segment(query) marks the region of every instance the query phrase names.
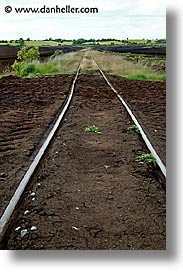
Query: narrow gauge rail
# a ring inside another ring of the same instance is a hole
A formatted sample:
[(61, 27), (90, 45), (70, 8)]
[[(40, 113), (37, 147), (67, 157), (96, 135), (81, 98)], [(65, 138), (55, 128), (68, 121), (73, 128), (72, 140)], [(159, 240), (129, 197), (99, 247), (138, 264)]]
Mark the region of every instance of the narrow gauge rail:
[[(71, 100), (72, 100), (74, 93), (74, 91), (77, 80), (79, 74), (82, 61), (83, 60), (81, 60), (75, 77), (72, 86), (71, 91), (69, 95), (66, 103), (61, 114), (60, 115), (54, 126), (49, 134), (40, 150), (25, 175), (16, 191), (5, 210), (0, 220), (0, 232), (1, 238), (3, 238), (11, 216), (25, 189), (31, 179), (43, 156), (45, 152), (59, 125), (62, 120), (64, 115), (69, 108)], [(157, 154), (144, 132), (141, 126), (131, 111), (128, 106), (124, 101), (118, 94), (111, 84), (110, 83), (104, 73), (100, 68), (96, 62), (97, 65), (99, 69), (100, 74), (102, 75), (106, 82), (117, 96), (123, 104), (126, 109), (134, 122), (139, 128), (143, 138), (147, 146), (151, 152), (155, 157), (160, 168), (164, 176), (166, 177), (166, 169), (160, 158)]]
[(126, 109), (131, 118), (135, 124), (139, 129), (143, 139), (146, 145), (150, 151), (153, 156), (154, 156), (161, 171), (165, 177), (166, 179), (166, 168), (164, 164), (154, 148), (147, 136), (142, 127), (138, 121), (138, 120), (133, 113), (126, 102), (125, 101), (118, 93), (114, 88), (107, 78), (103, 71), (101, 69), (96, 61), (92, 54), (93, 59), (98, 67), (100, 73), (112, 90), (116, 95), (120, 101)]
[(59, 116), (45, 140), (42, 146), (33, 161), (29, 168), (25, 174), (19, 185), (11, 199), (4, 212), (0, 219), (0, 241), (4, 233), (6, 229), (6, 226), (13, 212), (23, 193), (26, 187), (37, 168), (50, 143), (54, 136), (66, 112), (69, 108), (70, 103), (72, 99), (75, 87), (75, 84), (78, 77), (83, 57), (82, 57), (80, 62), (75, 76), (72, 85), (70, 93), (66, 99), (64, 106)]

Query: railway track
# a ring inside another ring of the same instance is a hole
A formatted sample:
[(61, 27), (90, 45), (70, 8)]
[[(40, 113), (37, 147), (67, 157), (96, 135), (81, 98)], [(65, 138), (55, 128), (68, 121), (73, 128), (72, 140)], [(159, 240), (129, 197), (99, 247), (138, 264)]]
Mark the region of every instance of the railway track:
[[(28, 185), (31, 185), (31, 179), (35, 178), (34, 173), (37, 173), (39, 165), (48, 147), (55, 135), (58, 131), (59, 126), (63, 119), (63, 118), (68, 110), (70, 105), (73, 100), (74, 90), (78, 90), (76, 84), (78, 80), (81, 65), (81, 61), (78, 68), (76, 75), (72, 84), (71, 90), (69, 95), (64, 105), (63, 109), (46, 139), (43, 145), (36, 156), (31, 165), (27, 171), (16, 191), (5, 210), (0, 220), (0, 232), (2, 243), (4, 243), (5, 238), (7, 244), (7, 232), (10, 230), (11, 218), (15, 209), (16, 209)], [(116, 96), (122, 103), (124, 108), (123, 112), (127, 111), (129, 113), (124, 116), (127, 116), (129, 121), (129, 115), (134, 123), (139, 127), (142, 137), (146, 145), (150, 151), (155, 157), (162, 173), (166, 178), (166, 169), (160, 158), (154, 149), (138, 121), (133, 114), (124, 100), (119, 96), (117, 92), (110, 83), (104, 73), (99, 67), (97, 63), (98, 69), (100, 74), (108, 85), (108, 91), (113, 90), (113, 96), (111, 95), (113, 101)], [(82, 97), (80, 94), (79, 101), (77, 98), (77, 106), (83, 105), (81, 104)], [(88, 231), (97, 231), (91, 234), (100, 234), (100, 230), (96, 229), (92, 229)], [(72, 228), (74, 231), (78, 231), (81, 229), (77, 226), (73, 225)], [(104, 165), (106, 172), (107, 172), (111, 165)], [(99, 121), (105, 115), (100, 113), (100, 117)], [(104, 150), (103, 146), (100, 147), (102, 153)], [(93, 93), (91, 99), (94, 101)], [(94, 140), (91, 141), (93, 147)], [(77, 107), (75, 103), (75, 109), (79, 108)], [(80, 82), (80, 87), (82, 84)], [(109, 99), (107, 102), (109, 103)], [(84, 207), (86, 208), (86, 204)], [(21, 229), (19, 228), (17, 231)], [(111, 154), (111, 152), (108, 153)]]
[(104, 73), (99, 66), (96, 61), (95, 61), (99, 69), (101, 75), (102, 75), (106, 82), (112, 90), (116, 95), (127, 111), (134, 123), (138, 128), (140, 130), (140, 134), (141, 134), (144, 141), (146, 145), (151, 153), (155, 158), (160, 169), (164, 176), (166, 177), (166, 168), (164, 164), (151, 143), (143, 129), (138, 120), (135, 116), (132, 111), (129, 107), (125, 101), (118, 93), (114, 88), (107, 78)]

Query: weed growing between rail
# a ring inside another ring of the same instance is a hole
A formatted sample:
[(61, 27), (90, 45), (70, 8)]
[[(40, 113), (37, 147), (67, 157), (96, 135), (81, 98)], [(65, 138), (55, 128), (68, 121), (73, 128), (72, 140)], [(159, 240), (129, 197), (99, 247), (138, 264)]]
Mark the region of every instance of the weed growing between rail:
[(101, 134), (101, 132), (100, 128), (95, 126), (96, 125), (91, 125), (93, 126), (89, 126), (85, 128), (85, 132), (93, 132), (99, 134)]
[(138, 134), (140, 134), (140, 129), (137, 127), (139, 126), (133, 125), (129, 127), (128, 130), (129, 131), (133, 131), (137, 133)]
[(134, 160), (140, 164), (147, 164), (155, 168), (157, 165), (156, 159), (151, 153), (149, 154), (142, 154), (142, 155), (137, 157), (137, 158)]

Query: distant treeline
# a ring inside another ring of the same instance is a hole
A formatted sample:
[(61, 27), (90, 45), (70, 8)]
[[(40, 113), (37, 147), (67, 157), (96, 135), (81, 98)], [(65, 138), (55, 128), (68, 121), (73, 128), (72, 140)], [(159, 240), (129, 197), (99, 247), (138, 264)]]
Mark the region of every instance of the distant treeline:
[[(97, 39), (86, 39), (82, 38), (76, 39), (63, 39), (59, 38), (55, 39), (49, 38), (42, 41), (53, 41), (59, 43), (69, 42), (73, 44), (74, 45), (79, 45), (87, 43), (94, 43), (92, 44), (103, 42), (111, 42), (111, 44), (115, 42), (127, 43), (132, 44), (138, 44), (138, 38), (137, 40), (133, 39), (128, 39), (130, 38), (120, 40), (118, 39), (107, 38)], [(147, 39), (142, 39), (141, 41), (146, 44), (150, 44), (154, 42), (158, 44), (166, 44), (166, 39), (157, 39), (153, 40)], [(31, 39), (29, 38), (25, 39), (21, 38), (17, 40), (0, 40), (0, 43), (16, 43), (22, 45), (23, 43), (23, 41), (31, 41)], [(140, 39), (139, 40), (140, 42)]]
[[(132, 42), (127, 38), (126, 40), (114, 39), (110, 38), (94, 39), (86, 39), (82, 38), (70, 40), (62, 39), (50, 39), (52, 38), (45, 40), (46, 41), (54, 41), (59, 43), (68, 42), (73, 42), (74, 45), (79, 45), (87, 43), (92, 43), (109, 42), (114, 42), (131, 43), (136, 44), (138, 43), (132, 40)], [(159, 44), (164, 44), (166, 43), (166, 39), (156, 39), (155, 42)], [(147, 39), (145, 39), (141, 40), (148, 44), (152, 43), (153, 40)]]

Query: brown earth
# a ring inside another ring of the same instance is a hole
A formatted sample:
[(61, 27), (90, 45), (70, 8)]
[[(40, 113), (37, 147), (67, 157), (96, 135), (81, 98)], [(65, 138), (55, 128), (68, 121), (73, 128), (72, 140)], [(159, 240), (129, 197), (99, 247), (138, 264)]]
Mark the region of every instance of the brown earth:
[(156, 55), (160, 55), (165, 56), (166, 54), (166, 47), (164, 46), (159, 47), (145, 46), (136, 45), (120, 46), (105, 46), (97, 45), (93, 47), (94, 50), (105, 51), (115, 52), (122, 53), (128, 53), (141, 54)]
[[(49, 151), (45, 157), (37, 174), (26, 191), (12, 219), (6, 235), (1, 246), (4, 249), (82, 249), (86, 250), (103, 249), (126, 249), (130, 250), (139, 249), (166, 249), (166, 212), (164, 179), (159, 176), (159, 172), (138, 164), (134, 161), (137, 156), (148, 151), (140, 137), (134, 133), (126, 130), (133, 123), (115, 96), (100, 76), (84, 76), (80, 75), (78, 80), (74, 98), (69, 111), (62, 126), (58, 131)], [(10, 98), (14, 95), (12, 91), (18, 91), (24, 85), (25, 91), (35, 94), (35, 89), (45, 91), (42, 101), (38, 106), (42, 112), (36, 116), (41, 117), (38, 124), (35, 119), (31, 118), (32, 132), (28, 131), (22, 134), (23, 150), (29, 150), (38, 144), (38, 132), (44, 132), (44, 126), (58, 107), (63, 100), (63, 89), (58, 101), (52, 100), (56, 106), (49, 104), (50, 96), (55, 90), (56, 85), (60, 86), (64, 80), (64, 91), (68, 90), (71, 78), (60, 76), (51, 78), (47, 85), (45, 78), (38, 80), (37, 85), (34, 79), (30, 80), (18, 80), (11, 78), (0, 88), (4, 90), (4, 97), (9, 94), (9, 102), (6, 98), (0, 114), (2, 130), (10, 127), (11, 130), (18, 129), (13, 133), (19, 133), (20, 125), (26, 125), (31, 120), (25, 116), (26, 111), (33, 113), (34, 108), (31, 109), (28, 100), (22, 112), (18, 113), (21, 118), (19, 125), (14, 122), (16, 115), (10, 116), (14, 105)], [(1, 182), (1, 188), (3, 205), (5, 205), (3, 197), (15, 186), (22, 174), (18, 178), (12, 167), (17, 164), (21, 172), (22, 164), (28, 166), (30, 159), (18, 146), (18, 137), (12, 135), (13, 146), (8, 145), (8, 150), (1, 151), (1, 166), (4, 172), (8, 174)], [(152, 100), (147, 99), (143, 107), (141, 94), (134, 88), (136, 84), (126, 79), (129, 94), (133, 89), (134, 99), (142, 103), (133, 106), (153, 109)], [(84, 132), (85, 127), (93, 124), (101, 128), (101, 134)], [(165, 111), (162, 107), (159, 111), (159, 125), (162, 129)], [(19, 231), (14, 231), (19, 226), (23, 229), (28, 229), (28, 233), (22, 239)], [(141, 90), (144, 86), (154, 93), (151, 82), (141, 82)], [(111, 78), (117, 86), (121, 88), (123, 80)], [(143, 116), (142, 122), (148, 128), (149, 116)], [(159, 97), (154, 97), (154, 104), (161, 105)], [(152, 136), (152, 142), (158, 142), (157, 135)], [(11, 131), (5, 129), (4, 140)], [(35, 200), (32, 200), (31, 192), (36, 193)], [(24, 107), (25, 96), (19, 104)], [(37, 230), (31, 231), (31, 226), (36, 226)], [(26, 81), (30, 81), (26, 90), (25, 85)], [(8, 109), (6, 117), (3, 111)], [(133, 99), (129, 96), (129, 103)], [(151, 116), (157, 115), (153, 111)], [(29, 137), (31, 141), (31, 146), (29, 146)], [(42, 89), (44, 81), (46, 86)], [(7, 117), (7, 123), (3, 122)], [(135, 87), (139, 85), (138, 80)], [(35, 102), (32, 107), (37, 106)], [(126, 89), (126, 99), (128, 94)], [(162, 157), (163, 152), (159, 152)], [(51, 86), (47, 87), (49, 82)], [(38, 125), (43, 128), (39, 129)], [(156, 120), (156, 116), (152, 122)]]
[(138, 119), (150, 141), (152, 142), (153, 146), (157, 152), (164, 163), (166, 164), (166, 83), (149, 81), (138, 81), (125, 79), (120, 77), (113, 76), (109, 78), (114, 87), (124, 99), (128, 104), (130, 108)]
[(53, 119), (57, 115), (62, 104), (70, 88), (72, 81), (72, 76), (61, 76), (48, 77), (43, 77), (32, 79), (22, 79), (11, 76), (0, 79), (0, 216), (17, 187), (22, 177), (30, 164), (35, 153), (39, 147), (44, 136), (44, 132), (48, 131)]

